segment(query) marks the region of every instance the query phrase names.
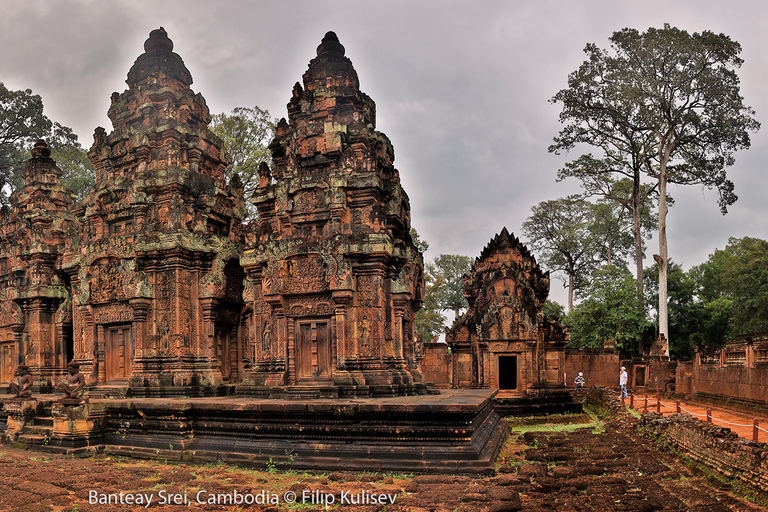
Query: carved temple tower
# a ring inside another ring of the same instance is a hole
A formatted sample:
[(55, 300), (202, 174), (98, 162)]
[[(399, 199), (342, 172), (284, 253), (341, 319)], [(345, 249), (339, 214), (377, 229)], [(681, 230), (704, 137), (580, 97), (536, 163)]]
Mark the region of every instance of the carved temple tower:
[(17, 364), (27, 364), (30, 368), (36, 388), (48, 392), (57, 379), (66, 373), (66, 365), (72, 355), (70, 297), (67, 287), (67, 277), (56, 271), (56, 265), (66, 242), (77, 237), (78, 224), (70, 210), (75, 196), (60, 183), (61, 171), (50, 156), (51, 152), (45, 142), (39, 140), (32, 151), (32, 157), (23, 169), (24, 185), (16, 190), (10, 197), (12, 212), (3, 209), (0, 219), (0, 382), (9, 382)]
[(223, 173), (229, 161), (219, 138), (209, 130), (210, 113), (203, 97), (189, 89), (193, 79), (162, 28), (153, 31), (127, 77), (128, 89), (121, 94), (113, 93), (108, 114), (114, 127), (111, 134), (97, 127), (89, 157), (96, 169), (96, 186), (74, 210), (85, 226), (78, 243), (71, 244), (61, 265), (71, 279), (75, 361), (80, 362), (90, 385), (129, 386), (132, 395), (197, 394), (210, 392), (221, 382), (238, 380), (242, 369), (240, 342), (243, 273), (239, 263), (245, 207), (238, 177), (226, 183)]
[(456, 387), (497, 388), (521, 395), (531, 396), (550, 388), (562, 388), (561, 370), (563, 366), (564, 348), (570, 338), (567, 329), (556, 317), (546, 317), (543, 312), (543, 306), (549, 292), (550, 282), (548, 273), (544, 273), (526, 247), (504, 228), (483, 250), (464, 279), (464, 292), (469, 304), (468, 310), (456, 320), (446, 335), (446, 341), (451, 348), (453, 375), (451, 380)]
[(251, 200), (259, 210), (258, 241), (245, 251), (241, 262), (249, 278), (251, 313), (252, 389), (275, 396), (360, 396), (416, 393), (426, 391), (417, 365), (420, 354), (414, 339), (413, 312), (421, 306), (423, 292), (422, 259), (410, 236), (410, 205), (393, 164), (394, 152), (388, 137), (375, 130), (375, 103), (359, 89), (358, 76), (335, 34), (328, 31), (303, 77), (303, 85), (296, 83), (288, 108), (288, 121), (281, 119), (271, 146), (274, 169), (260, 168), (260, 183)]

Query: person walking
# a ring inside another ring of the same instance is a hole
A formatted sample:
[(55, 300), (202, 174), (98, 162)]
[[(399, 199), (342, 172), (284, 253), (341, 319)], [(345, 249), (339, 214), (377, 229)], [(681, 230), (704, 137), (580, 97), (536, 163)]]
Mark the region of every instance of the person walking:
[(625, 367), (621, 366), (620, 376), (621, 398), (627, 398), (628, 396), (626, 387), (628, 375)]

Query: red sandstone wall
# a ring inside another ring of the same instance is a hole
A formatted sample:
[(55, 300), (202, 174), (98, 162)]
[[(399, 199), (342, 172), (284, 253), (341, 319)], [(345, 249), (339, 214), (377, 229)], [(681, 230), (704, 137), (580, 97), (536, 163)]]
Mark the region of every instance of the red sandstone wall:
[(426, 381), (434, 383), (437, 388), (451, 388), (450, 378), (451, 376), (450, 357), (448, 350), (448, 345), (444, 343), (424, 343), (424, 356), (421, 362), (421, 369)]
[(570, 349), (565, 351), (564, 365), (561, 373), (565, 372), (567, 376), (567, 388), (575, 388), (574, 380), (580, 371), (584, 374), (587, 386), (603, 386), (611, 388), (617, 387), (619, 383), (619, 371), (621, 364), (619, 353), (597, 349)]
[(765, 391), (768, 387), (768, 365), (760, 364), (750, 367), (738, 365), (727, 365), (721, 366), (702, 364), (693, 366), (691, 391), (697, 399), (713, 403), (727, 403), (732, 406), (743, 409), (768, 408), (768, 396)]
[(676, 415), (672, 419), (650, 420), (649, 425), (668, 442), (676, 446), (692, 458), (712, 468), (721, 473), (741, 480), (753, 487), (768, 492), (768, 450), (764, 444), (745, 443), (726, 430), (683, 415)]

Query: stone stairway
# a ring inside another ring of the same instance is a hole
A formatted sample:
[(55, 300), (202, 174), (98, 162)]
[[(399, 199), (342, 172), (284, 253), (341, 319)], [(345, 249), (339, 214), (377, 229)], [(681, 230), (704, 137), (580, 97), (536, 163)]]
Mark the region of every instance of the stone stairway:
[(34, 417), (31, 423), (24, 426), (21, 432), (13, 444), (17, 448), (28, 449), (32, 448), (37, 449), (48, 444), (53, 436), (53, 428), (54, 422), (51, 410), (51, 404), (48, 403), (42, 406), (42, 412)]

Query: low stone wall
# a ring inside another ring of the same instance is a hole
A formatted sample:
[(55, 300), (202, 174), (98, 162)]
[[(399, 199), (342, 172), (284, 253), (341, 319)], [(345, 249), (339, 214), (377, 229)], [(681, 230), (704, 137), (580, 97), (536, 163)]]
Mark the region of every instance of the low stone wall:
[(756, 443), (737, 436), (728, 429), (703, 422), (686, 414), (676, 414), (668, 417), (655, 417), (647, 415), (640, 421), (649, 431), (656, 434), (691, 458), (714, 469), (727, 477), (736, 478), (757, 489), (768, 492), (768, 443)]
[(587, 387), (600, 386), (615, 388), (619, 382), (619, 370), (622, 365), (619, 353), (612, 350), (594, 349), (566, 349), (565, 354), (563, 371), (566, 375), (568, 388), (575, 388), (574, 380), (579, 372), (583, 372)]
[(438, 388), (451, 388), (451, 374), (452, 376), (449, 348), (446, 343), (424, 343), (423, 354), (423, 358), (421, 362), (421, 368), (425, 381), (433, 383)]

